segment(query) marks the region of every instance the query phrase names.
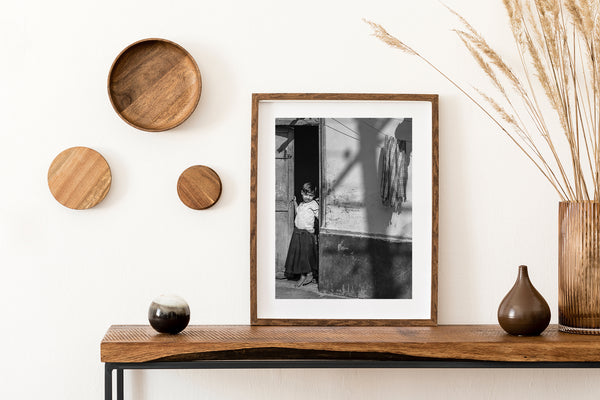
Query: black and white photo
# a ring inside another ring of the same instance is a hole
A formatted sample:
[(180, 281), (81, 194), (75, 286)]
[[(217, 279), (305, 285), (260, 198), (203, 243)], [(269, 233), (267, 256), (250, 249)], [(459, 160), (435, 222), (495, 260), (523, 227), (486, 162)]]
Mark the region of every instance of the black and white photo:
[(276, 274), (276, 298), (363, 298), (376, 299), (412, 297), (412, 178), (410, 159), (412, 147), (412, 118), (323, 118), (298, 117), (275, 119), (275, 152)]

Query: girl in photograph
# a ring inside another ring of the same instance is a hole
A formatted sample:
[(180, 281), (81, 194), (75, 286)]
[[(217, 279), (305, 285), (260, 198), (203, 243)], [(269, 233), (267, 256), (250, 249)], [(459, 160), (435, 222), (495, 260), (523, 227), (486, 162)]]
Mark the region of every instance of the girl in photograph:
[(285, 266), (286, 276), (301, 275), (295, 286), (299, 287), (310, 283), (317, 278), (318, 271), (317, 256), (317, 237), (315, 231), (315, 226), (317, 226), (319, 206), (314, 185), (309, 182), (307, 182), (302, 185), (301, 191), (302, 201), (297, 205), (295, 196), (293, 200), (295, 206), (296, 212), (294, 223), (294, 230), (290, 242), (286, 259)]

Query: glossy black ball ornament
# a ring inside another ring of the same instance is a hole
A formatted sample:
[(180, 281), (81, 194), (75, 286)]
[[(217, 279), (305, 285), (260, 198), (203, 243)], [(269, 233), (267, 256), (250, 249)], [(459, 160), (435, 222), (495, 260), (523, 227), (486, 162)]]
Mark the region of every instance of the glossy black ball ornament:
[(186, 328), (190, 319), (190, 310), (186, 301), (181, 297), (174, 295), (160, 295), (152, 301), (148, 311), (148, 319), (150, 324), (156, 331), (160, 333), (177, 334)]

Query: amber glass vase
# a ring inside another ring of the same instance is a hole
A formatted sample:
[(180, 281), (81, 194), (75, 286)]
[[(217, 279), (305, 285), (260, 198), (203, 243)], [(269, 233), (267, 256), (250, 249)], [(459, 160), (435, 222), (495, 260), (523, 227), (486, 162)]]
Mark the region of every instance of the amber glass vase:
[(559, 282), (559, 330), (564, 332), (584, 334), (600, 334), (600, 203), (591, 201), (568, 201), (559, 203), (559, 257), (558, 262)]

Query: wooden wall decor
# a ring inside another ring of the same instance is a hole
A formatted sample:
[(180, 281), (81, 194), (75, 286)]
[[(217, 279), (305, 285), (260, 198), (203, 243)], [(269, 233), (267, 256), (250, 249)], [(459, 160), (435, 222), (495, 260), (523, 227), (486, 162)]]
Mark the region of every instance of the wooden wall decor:
[(73, 147), (63, 151), (53, 160), (48, 171), (48, 183), (51, 193), (57, 201), (66, 207), (80, 210), (94, 207), (104, 199), (110, 188), (112, 179), (110, 168), (104, 157), (94, 150), (86, 147)]
[(200, 99), (202, 85), (200, 72), (194, 59), (182, 46), (168, 40), (152, 38), (141, 40), (130, 45), (119, 54), (111, 67), (108, 78), (108, 92), (111, 103), (116, 112), (126, 122), (137, 129), (152, 132), (169, 130), (179, 125), (187, 119), (195, 109)]
[(177, 185), (177, 192), (179, 197), (184, 204), (190, 208), (197, 210), (205, 209), (214, 205), (220, 197), (222, 189), (221, 181), (217, 173), (209, 167), (197, 165), (187, 168), (180, 176)]

